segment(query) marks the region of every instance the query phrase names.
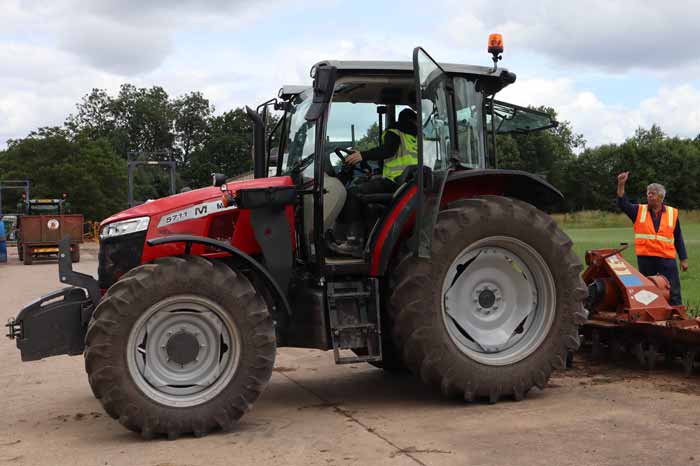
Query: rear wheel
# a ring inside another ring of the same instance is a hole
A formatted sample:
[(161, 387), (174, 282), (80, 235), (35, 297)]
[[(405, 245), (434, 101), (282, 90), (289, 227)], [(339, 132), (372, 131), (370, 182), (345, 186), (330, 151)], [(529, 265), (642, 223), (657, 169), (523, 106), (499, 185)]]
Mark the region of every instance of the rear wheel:
[(23, 251), (23, 246), (20, 241), (17, 244), (17, 249), (18, 257), (20, 261), (23, 261), (23, 256), (24, 249)]
[(26, 265), (31, 265), (33, 262), (32, 250), (30, 246), (23, 245), (22, 250), (22, 256), (23, 264)]
[(97, 308), (86, 337), (86, 369), (91, 387), (107, 412), (125, 426), (147, 438), (162, 434), (172, 438), (188, 433), (203, 435), (216, 428), (231, 429), (258, 397), (270, 378), (275, 356), (275, 336), (273, 323), (263, 299), (244, 276), (236, 273), (224, 264), (197, 257), (170, 257), (136, 268), (111, 287)]
[(494, 196), (485, 196), (456, 202), (440, 213), (434, 232), (431, 261), (412, 258), (396, 271), (396, 285), (392, 293), (390, 309), (394, 317), (394, 335), (403, 349), (402, 356), (407, 366), (425, 381), (439, 387), (446, 396), (462, 396), (467, 400), (483, 397), (495, 403), (503, 395), (521, 399), (534, 386), (544, 388), (553, 368), (564, 368), (567, 352), (579, 348), (578, 326), (586, 319), (583, 305), (586, 289), (580, 278), (581, 264), (572, 250), (572, 243), (549, 216), (530, 205), (513, 199)]

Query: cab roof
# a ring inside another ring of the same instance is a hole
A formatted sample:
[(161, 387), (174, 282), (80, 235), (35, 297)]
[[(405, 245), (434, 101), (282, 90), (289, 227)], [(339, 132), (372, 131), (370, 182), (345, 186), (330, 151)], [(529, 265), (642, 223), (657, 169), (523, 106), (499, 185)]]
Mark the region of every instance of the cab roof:
[[(413, 63), (405, 61), (368, 61), (336, 60), (324, 60), (313, 65), (312, 69), (318, 66), (334, 66), (341, 74), (404, 74), (413, 73)], [(445, 63), (439, 63), (445, 72), (451, 75), (465, 75), (473, 77), (485, 78), (488, 83), (487, 87), (489, 91), (494, 93), (499, 91), (516, 80), (516, 75), (505, 68), (499, 68), (493, 73), (491, 67), (472, 65)]]

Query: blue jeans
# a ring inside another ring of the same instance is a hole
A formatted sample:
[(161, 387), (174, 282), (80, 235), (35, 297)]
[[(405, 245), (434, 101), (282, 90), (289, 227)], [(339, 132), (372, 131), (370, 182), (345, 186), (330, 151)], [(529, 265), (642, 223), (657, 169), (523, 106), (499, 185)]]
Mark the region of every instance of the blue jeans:
[(7, 261), (7, 254), (6, 241), (0, 241), (0, 263), (8, 262)]
[(675, 259), (649, 256), (637, 256), (638, 269), (644, 276), (650, 276), (659, 274), (665, 276), (669, 281), (671, 286), (669, 304), (674, 305), (682, 305), (681, 290), (678, 267)]

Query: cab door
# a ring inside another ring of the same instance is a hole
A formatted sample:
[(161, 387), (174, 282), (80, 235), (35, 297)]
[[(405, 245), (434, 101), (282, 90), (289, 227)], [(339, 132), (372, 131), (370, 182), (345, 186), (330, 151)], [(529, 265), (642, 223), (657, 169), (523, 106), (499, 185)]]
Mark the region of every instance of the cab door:
[(433, 229), (439, 209), (440, 200), (452, 157), (454, 136), (453, 95), (451, 79), (439, 64), (420, 46), (413, 50), (413, 63), (416, 91), (416, 108), (419, 123), (417, 132), (418, 152), (418, 211), (415, 229), (418, 239), (415, 243), (414, 255), (425, 258), (430, 258)]

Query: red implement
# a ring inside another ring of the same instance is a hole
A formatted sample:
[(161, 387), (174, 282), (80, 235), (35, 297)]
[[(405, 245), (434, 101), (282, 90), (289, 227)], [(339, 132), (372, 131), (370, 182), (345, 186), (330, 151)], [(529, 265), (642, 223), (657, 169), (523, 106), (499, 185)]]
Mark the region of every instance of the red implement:
[(687, 374), (691, 371), (700, 348), (700, 320), (688, 316), (685, 305), (669, 305), (670, 285), (667, 279), (660, 275), (646, 277), (624, 259), (621, 254), (625, 247), (617, 249), (600, 249), (587, 251), (585, 260), (588, 267), (582, 276), (589, 290), (587, 305), (589, 312), (589, 319), (583, 330), (593, 344), (594, 353), (600, 353), (601, 349), (607, 347), (615, 354), (625, 351), (632, 353), (643, 363), (652, 368), (660, 354), (664, 353), (669, 361), (681, 355)]

